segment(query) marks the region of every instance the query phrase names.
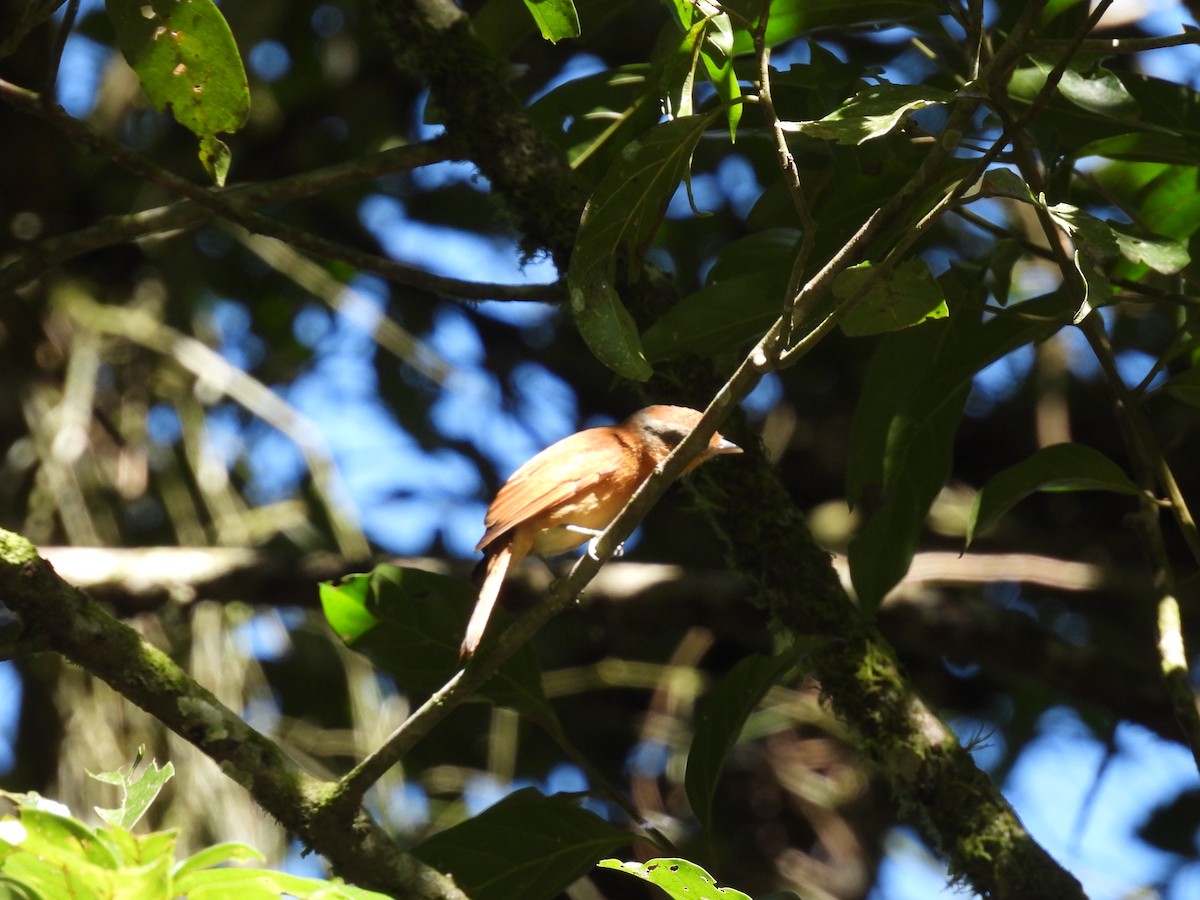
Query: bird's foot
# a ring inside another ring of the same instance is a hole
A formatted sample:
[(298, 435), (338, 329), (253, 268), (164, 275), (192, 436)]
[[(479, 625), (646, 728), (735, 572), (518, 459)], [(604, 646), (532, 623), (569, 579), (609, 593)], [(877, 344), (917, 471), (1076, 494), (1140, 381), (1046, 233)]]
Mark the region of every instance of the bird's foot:
[[(601, 534), (597, 534), (588, 541), (586, 548), (587, 555), (598, 562), (600, 558), (596, 548)], [(623, 556), (624, 550), (623, 543), (617, 545), (611, 553), (614, 558)]]

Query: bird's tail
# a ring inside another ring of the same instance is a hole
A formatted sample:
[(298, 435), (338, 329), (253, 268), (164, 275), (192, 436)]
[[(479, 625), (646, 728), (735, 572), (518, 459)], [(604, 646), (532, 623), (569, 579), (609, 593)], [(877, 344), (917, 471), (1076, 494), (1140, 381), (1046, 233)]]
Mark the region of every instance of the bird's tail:
[(512, 546), (510, 542), (488, 558), (486, 568), (486, 574), (475, 606), (469, 621), (460, 649), (460, 656), (465, 659), (473, 654), (479, 646), (498, 597), (500, 589), (512, 559)]

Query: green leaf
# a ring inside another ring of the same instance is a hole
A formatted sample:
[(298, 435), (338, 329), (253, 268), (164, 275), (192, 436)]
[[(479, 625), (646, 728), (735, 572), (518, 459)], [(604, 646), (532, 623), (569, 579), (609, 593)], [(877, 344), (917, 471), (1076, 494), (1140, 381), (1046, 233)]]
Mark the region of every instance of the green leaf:
[(747, 719), (771, 687), (779, 682), (795, 666), (795, 657), (789, 653), (770, 657), (756, 654), (742, 659), (711, 690), (698, 717), (694, 735), (687, 760), (685, 787), (690, 804), (704, 828), (712, 828), (712, 806), (718, 779), (728, 754), (737, 743)]
[(429, 865), (454, 877), (456, 883), (474, 900), (549, 900), (591, 869), (600, 858), (629, 842), (629, 834), (562, 797), (546, 797), (531, 788), (513, 793), (480, 814), (431, 837), (413, 849), (413, 854)]
[(319, 596), (327, 622), (344, 643), (351, 645), (365, 634), (377, 626), (380, 620), (368, 610), (367, 606), (372, 576), (368, 573), (347, 575), (337, 581), (319, 583)]
[(1102, 262), (1110, 260), (1118, 255), (1118, 245), (1113, 230), (1109, 225), (1092, 214), (1066, 203), (1060, 203), (1046, 208), (1055, 222), (1065, 229), (1072, 238), (1078, 249), (1086, 253), (1093, 261)]
[(1116, 119), (1128, 119), (1136, 117), (1140, 111), (1140, 105), (1118, 77), (1111, 71), (1102, 67), (1097, 67), (1084, 71), (1068, 69), (1063, 73), (1057, 89), (1070, 101), (1083, 109)]
[(240, 131), (248, 118), (250, 97), (246, 74), (233, 36), (218, 7), (210, 0), (105, 0), (121, 50), (149, 98), (160, 111), (170, 106), (175, 119), (194, 133), (201, 141), (200, 159), (211, 176), (221, 185), (228, 168), (228, 149), (215, 135)]
[(130, 829), (138, 822), (156, 798), (163, 787), (174, 775), (173, 765), (169, 762), (160, 769), (153, 759), (140, 776), (134, 778), (134, 773), (141, 759), (144, 748), (139, 747), (136, 760), (126, 769), (90, 775), (96, 780), (119, 787), (121, 791), (121, 805), (114, 809), (95, 808), (96, 813), (107, 823)]
[[(922, 259), (915, 257), (904, 261), (887, 276), (869, 288), (842, 320), (841, 327), (846, 336), (856, 337), (895, 331), (932, 319), (945, 318), (949, 311), (939, 285)], [(834, 293), (840, 300), (849, 301), (864, 289), (873, 276), (874, 266), (869, 261), (847, 268), (836, 278), (833, 287)]]
[(387, 895), (343, 884), (339, 880), (330, 881), (293, 875), (283, 872), (252, 868), (212, 868), (196, 871), (173, 885), (174, 891), (171, 896), (187, 896), (188, 900), (268, 900), (283, 895), (324, 900), (388, 900)]
[(992, 168), (985, 173), (981, 187), (981, 196), (988, 197), (1005, 197), (1031, 204), (1038, 203), (1027, 183), (1014, 171), (1004, 168)]
[[(843, 0), (772, 0), (766, 36), (766, 45), (773, 47), (806, 33), (822, 29), (847, 27), (908, 24), (920, 19), (932, 19), (943, 11), (942, 5), (934, 0), (858, 0), (854, 3)], [(762, 0), (727, 0), (721, 5), (727, 10), (751, 21), (757, 20)], [(754, 49), (751, 35), (743, 30), (738, 30), (733, 53), (740, 55), (752, 53)]]
[[(327, 621), (344, 642), (396, 677), (406, 690), (431, 692), (439, 688), (460, 666), (459, 646), (477, 591), (469, 582), (417, 569), (380, 565), (368, 575), (352, 575), (336, 583), (320, 584), (320, 597)], [(513, 707), (543, 727), (554, 732), (558, 721), (542, 689), (540, 666), (531, 644), (518, 650), (480, 689), (479, 696), (499, 705)], [(504, 620), (503, 611), (496, 611), (496, 624)]]
[(883, 84), (863, 90), (832, 112), (819, 120), (787, 123), (787, 129), (796, 131), (818, 138), (833, 140), (843, 144), (856, 145), (884, 136), (899, 127), (912, 113), (925, 108), (950, 102), (954, 99), (954, 94), (926, 85), (901, 85)]
[(700, 53), (700, 48), (706, 37), (710, 23), (708, 19), (702, 19), (687, 30), (678, 46), (665, 62), (660, 80), (660, 89), (664, 95), (663, 105), (667, 114), (676, 117), (684, 117), (692, 115), (694, 111), (693, 99), (695, 72)]
[(1191, 368), (1175, 376), (1165, 383), (1161, 389), (1176, 399), (1191, 406), (1200, 408), (1200, 368)]
[(178, 829), (151, 833), (145, 836), (138, 836), (118, 825), (109, 825), (95, 830), (95, 835), (110, 851), (120, 866), (130, 869), (137, 869), (144, 880), (166, 883), (173, 861)]
[(1113, 233), (1121, 256), (1132, 263), (1143, 265), (1162, 274), (1175, 274), (1190, 265), (1190, 255), (1185, 245), (1179, 241), (1156, 235), (1136, 235), (1114, 228)]
[(186, 894), (193, 882), (189, 880), (194, 873), (232, 862), (261, 862), (264, 858), (260, 852), (247, 844), (235, 842), (222, 842), (202, 849), (186, 859), (177, 863), (173, 870), (174, 886), (179, 893)]
[(1076, 249), (1072, 257), (1074, 266), (1080, 277), (1083, 287), (1083, 301), (1072, 320), (1078, 325), (1093, 310), (1111, 302), (1113, 297), (1111, 283), (1089, 255), (1080, 249)]
[(753, 900), (748, 895), (733, 888), (718, 888), (714, 879), (702, 868), (686, 860), (677, 858), (657, 858), (644, 863), (622, 861), (615, 859), (607, 859), (597, 863), (601, 867), (628, 873), (658, 886), (674, 900), (697, 900), (701, 898), (726, 898), (730, 900)]
[[(1136, 114), (1126, 113), (1128, 101), (1118, 98), (1116, 89), (1106, 90), (1110, 102), (1095, 106), (1075, 93), (1075, 100), (1068, 100), (1062, 91), (1056, 92), (1041, 116), (1036, 132), (1041, 140), (1043, 152), (1066, 156), (1068, 160), (1088, 156), (1101, 155), (1116, 159), (1141, 160), (1170, 163), (1195, 164), (1197, 144), (1200, 140), (1200, 105), (1197, 93), (1186, 85), (1131, 72), (1112, 73), (1136, 104)], [(1009, 83), (1009, 95), (1019, 104), (1029, 105), (1039, 95), (1057, 59), (1034, 59), (1032, 65), (1014, 71)], [(1086, 71), (1077, 74), (1087, 77)]]
[(578, 15), (572, 0), (524, 0), (525, 4), (539, 28), (543, 38), (553, 43), (566, 38), (575, 38), (580, 36), (581, 32)]
[(619, 374), (637, 380), (647, 380), (652, 371), (645, 357), (635, 324), (615, 290), (617, 259), (623, 259), (629, 272), (634, 272), (657, 228), (667, 205), (689, 165), (695, 145), (712, 120), (712, 114), (680, 118), (655, 126), (644, 138), (623, 149), (618, 160), (601, 181), (584, 210), (567, 277), (571, 311), (580, 333), (596, 358)]
[(636, 324), (609, 280), (584, 276), (568, 286), (571, 311), (576, 325), (586, 344), (599, 361), (621, 376), (640, 381), (647, 381), (652, 373), (640, 341)]
[[(652, 66), (638, 62), (569, 81), (546, 94), (529, 107), (528, 113), (563, 150), (572, 165), (589, 184), (598, 184), (618, 153), (628, 142), (654, 125), (659, 117), (656, 92), (651, 82)], [(665, 73), (662, 81), (669, 82)]]
[(729, 16), (723, 13), (711, 18), (703, 48), (700, 55), (709, 80), (724, 105), (729, 126), (731, 143), (736, 140), (736, 130), (742, 116), (741, 91), (734, 65), (732, 52), (735, 39), (735, 31)]
[(737, 348), (760, 335), (780, 314), (784, 305), (784, 293), (801, 234), (794, 228), (774, 228), (755, 233), (726, 246), (709, 272), (707, 286), (681, 299), (642, 335), (646, 352), (651, 360), (667, 359), (687, 353), (708, 357)]
[(1088, 446), (1072, 443), (1062, 443), (1042, 448), (1021, 462), (998, 473), (989, 480), (976, 496), (966, 531), (966, 545), (970, 545), (975, 536), (993, 524), (1016, 503), (1034, 491), (1064, 491), (1099, 490), (1131, 495), (1139, 494), (1139, 490), (1120, 467), (1102, 453)]
[[(120, 863), (106, 844), (98, 840), (94, 832), (73, 818), (44, 810), (27, 808), (21, 811), (20, 821), (27, 831), (27, 839), (22, 845), (23, 849), (47, 859), (65, 864), (78, 860), (83, 860), (106, 869), (116, 869)], [(51, 852), (46, 847), (53, 847)]]
[(1058, 293), (1012, 307), (1030, 316), (997, 316), (983, 323), (965, 313), (887, 335), (871, 362), (852, 425), (847, 473), (847, 498), (854, 504), (870, 502), (869, 518), (849, 547), (849, 560), (853, 584), (864, 608), (872, 611), (908, 569), (929, 507), (951, 471), (953, 437), (975, 373), (1017, 347), (1049, 336), (1071, 318), (1065, 295)]
[[(1164, 274), (1175, 274), (1190, 263), (1190, 255), (1185, 245), (1172, 237), (1145, 232), (1134, 232), (1127, 226), (1116, 226), (1072, 205), (1064, 203), (1048, 206), (1033, 196), (1027, 184), (1015, 174), (1005, 169), (993, 169), (985, 175), (980, 196), (1002, 196), (1046, 208), (1056, 222), (1067, 231), (1081, 251), (1094, 263), (1108, 263), (1118, 255), (1133, 267), (1145, 267)], [(1089, 295), (1103, 297), (1105, 303), (1111, 292), (1106, 280), (1095, 266), (1084, 267), (1076, 263)], [(1136, 278), (1142, 274), (1135, 270), (1121, 272), (1125, 277)], [(1197, 222), (1191, 221), (1190, 226), (1195, 231)]]

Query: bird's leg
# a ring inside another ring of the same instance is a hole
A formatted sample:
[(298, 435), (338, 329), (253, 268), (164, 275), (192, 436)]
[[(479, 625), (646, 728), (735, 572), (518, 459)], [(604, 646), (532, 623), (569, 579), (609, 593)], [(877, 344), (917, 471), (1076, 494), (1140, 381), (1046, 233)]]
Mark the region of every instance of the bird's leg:
[[(561, 526), (566, 530), (576, 533), (583, 534), (590, 536), (586, 549), (587, 555), (594, 559), (599, 559), (596, 549), (597, 541), (604, 531), (571, 524), (566, 524)], [(623, 542), (615, 548), (612, 555), (615, 557), (619, 557), (623, 555)]]

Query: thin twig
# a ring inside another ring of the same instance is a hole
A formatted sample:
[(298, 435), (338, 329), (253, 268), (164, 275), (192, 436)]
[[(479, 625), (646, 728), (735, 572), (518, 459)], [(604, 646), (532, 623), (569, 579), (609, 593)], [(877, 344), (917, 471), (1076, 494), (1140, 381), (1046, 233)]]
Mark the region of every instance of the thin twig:
[(407, 285), (440, 294), (480, 300), (548, 299), (562, 295), (561, 285), (516, 286), (486, 285), (487, 291), (481, 291), (479, 283), (433, 275), (424, 269), (370, 254), (324, 238), (256, 212), (246, 210), (220, 192), (198, 186), (122, 145), (86, 123), (74, 118), (58, 107), (43, 106), (36, 94), (0, 79), (0, 98), (18, 110), (29, 113), (53, 124), (64, 133), (134, 173), (180, 196), (185, 197), (254, 232), (270, 235), (312, 254), (328, 259), (341, 261), (356, 268)]
[(780, 338), (780, 347), (790, 343), (790, 330), (793, 320), (791, 313), (799, 297), (804, 271), (815, 245), (817, 225), (808, 203), (797, 164), (788, 144), (781, 120), (775, 108), (771, 90), (770, 48), (766, 43), (766, 32), (769, 21), (770, 3), (763, 3), (761, 18), (752, 33), (758, 64), (759, 84), (758, 101), (772, 134), (779, 165), (801, 227), (801, 243), (793, 259), (786, 292), (783, 318), (785, 329)]
[[(218, 218), (217, 211), (186, 199), (156, 208), (106, 218), (96, 224), (77, 231), (55, 236), (25, 247), (15, 260), (0, 270), (0, 293), (14, 290), (53, 268), (92, 251), (156, 234), (182, 231)], [(457, 158), (450, 143), (442, 137), (431, 141), (391, 148), (323, 168), (271, 181), (230, 186), (220, 195), (250, 210), (341, 188), (392, 173)]]
[(61, 60), (65, 45), (73, 27), (79, 6), (79, 0), (69, 0), (65, 9), (62, 21), (57, 31), (48, 64), (47, 72), (43, 87), (42, 96), (45, 103), (53, 103)]

